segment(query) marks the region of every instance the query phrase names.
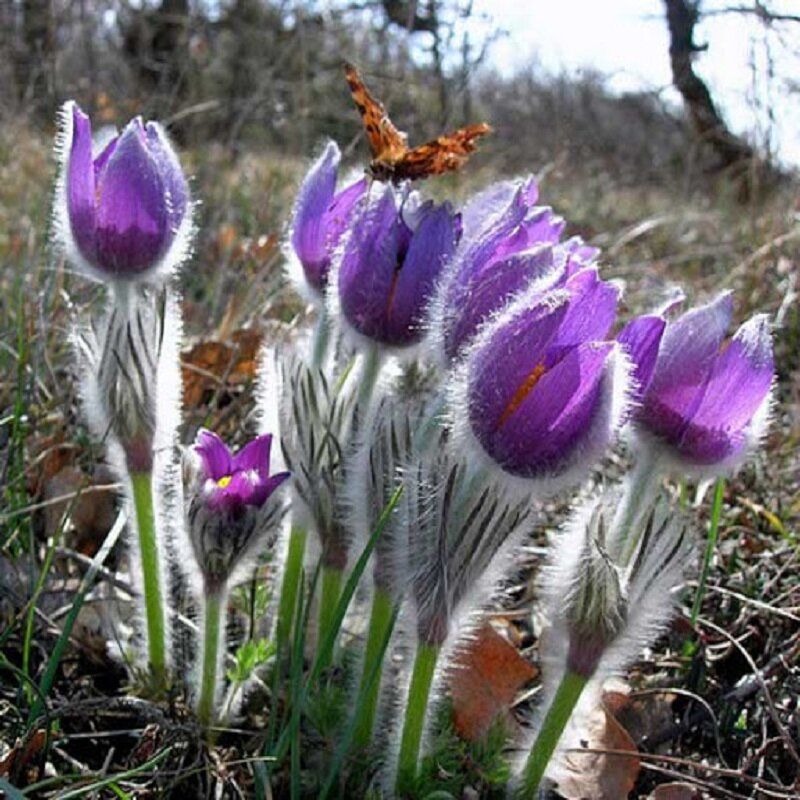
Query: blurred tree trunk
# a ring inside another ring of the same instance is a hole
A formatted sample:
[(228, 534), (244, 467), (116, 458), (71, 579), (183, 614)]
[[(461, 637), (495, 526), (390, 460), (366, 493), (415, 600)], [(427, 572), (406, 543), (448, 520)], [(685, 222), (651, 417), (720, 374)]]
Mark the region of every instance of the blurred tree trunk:
[(133, 16), (124, 27), (124, 49), (133, 67), (145, 95), (155, 95), (161, 108), (175, 107), (185, 95), (187, 86), (187, 67), (189, 63), (189, 0), (163, 0), (158, 8), (135, 9), (129, 5), (128, 10)]
[(673, 83), (685, 102), (694, 129), (699, 138), (710, 145), (719, 158), (721, 169), (733, 168), (734, 172), (746, 168), (754, 158), (754, 152), (748, 144), (729, 130), (718, 111), (707, 86), (694, 70), (693, 55), (706, 49), (706, 46), (698, 46), (694, 40), (694, 31), (700, 15), (700, 0), (664, 0), (670, 37), (670, 58)]
[(15, 60), (15, 68), (18, 99), (26, 108), (34, 110), (49, 118), (54, 113), (55, 105), (54, 77), (55, 71), (55, 29), (53, 9), (51, 0), (22, 0), (20, 7), (20, 23), (21, 27), (18, 47)]

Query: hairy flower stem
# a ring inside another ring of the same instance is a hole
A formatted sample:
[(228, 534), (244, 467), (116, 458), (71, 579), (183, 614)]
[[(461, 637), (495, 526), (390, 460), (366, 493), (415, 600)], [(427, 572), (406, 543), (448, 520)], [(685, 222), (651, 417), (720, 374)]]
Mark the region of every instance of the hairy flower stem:
[(213, 590), (209, 590), (205, 593), (204, 626), (202, 649), (201, 676), (201, 686), (197, 704), (197, 718), (203, 729), (207, 731), (214, 721), (214, 703), (217, 685), (217, 673), (219, 658), (219, 649), (222, 625), (222, 612), (225, 600), (225, 592), (218, 588)]
[[(330, 565), (323, 565), (321, 579), (322, 584), (319, 609), (318, 644), (320, 648), (327, 641), (334, 623), (336, 607), (340, 597), (343, 578), (343, 570)], [(330, 654), (320, 666), (327, 667), (330, 662)]]
[(130, 477), (132, 487), (142, 571), (148, 655), (148, 662), (157, 687), (165, 689), (167, 665), (165, 612), (159, 561), (159, 545), (156, 532), (153, 499), (152, 472), (131, 472)]
[(358, 406), (362, 420), (368, 416), (368, 412), (374, 390), (382, 364), (382, 358), (378, 346), (372, 345), (364, 352), (362, 369), (360, 377), (360, 382), (358, 392)]
[(539, 786), (564, 730), (581, 695), (588, 682), (588, 678), (573, 671), (568, 670), (564, 675), (546, 715), (524, 767), (520, 785), (517, 790), (516, 795), (519, 800), (531, 800), (536, 797)]
[(636, 552), (642, 527), (638, 525), (656, 494), (663, 476), (660, 460), (651, 447), (643, 449), (628, 477), (625, 490), (613, 519), (611, 541), (615, 542), (621, 565), (627, 565)]
[[(379, 696), (382, 666), (379, 662), (383, 655), (383, 644), (393, 619), (393, 606), (391, 593), (376, 587), (373, 597), (362, 672), (359, 687), (359, 696), (366, 691), (363, 702), (357, 712), (358, 716), (353, 741), (354, 750), (365, 750), (370, 743)], [(367, 686), (373, 673), (376, 676), (368, 690)]]
[(412, 789), (417, 772), (417, 763), (433, 678), (441, 645), (419, 642), (415, 658), (407, 700), (405, 716), (401, 739), (396, 780), (396, 793), (400, 796), (406, 794)]
[(312, 342), (311, 365), (317, 368), (321, 368), (326, 355), (330, 336), (330, 323), (326, 306), (324, 303), (320, 309), (315, 328)]
[(288, 652), (287, 646), (289, 642), (294, 620), (298, 584), (302, 572), (307, 536), (307, 529), (294, 523), (291, 528), (279, 600), (276, 633), (278, 644), (282, 652)]

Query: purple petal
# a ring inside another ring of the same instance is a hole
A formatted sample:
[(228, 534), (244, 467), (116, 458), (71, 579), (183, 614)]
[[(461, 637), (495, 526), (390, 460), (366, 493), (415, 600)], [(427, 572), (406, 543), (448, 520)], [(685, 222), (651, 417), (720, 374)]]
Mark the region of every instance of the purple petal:
[(110, 158), (115, 151), (120, 137), (117, 135), (110, 139), (101, 152), (94, 160), (94, 172), (95, 184), (100, 181)]
[(392, 289), (399, 264), (401, 241), (406, 235), (400, 223), (393, 190), (387, 186), (370, 198), (354, 218), (350, 234), (346, 240), (338, 275), (338, 293), (343, 314), (351, 325), (362, 334), (381, 340), (385, 337), (386, 308)]
[(281, 472), (271, 476), (265, 480), (260, 482), (255, 488), (252, 497), (252, 504), (258, 506), (263, 505), (279, 486), (290, 477), (290, 472)]
[(325, 214), (324, 224), (326, 232), (326, 245), (328, 256), (337, 245), (350, 222), (355, 206), (367, 191), (368, 183), (366, 179), (360, 179), (336, 194), (330, 206)]
[(746, 443), (745, 430), (769, 393), (774, 375), (774, 366), (770, 330), (767, 318), (760, 314), (743, 325), (715, 362), (710, 379), (705, 386), (702, 399), (681, 437), (680, 450), (697, 463), (715, 463), (736, 452)]
[(558, 474), (573, 461), (575, 452), (589, 436), (598, 406), (606, 362), (614, 347), (613, 342), (598, 343), (585, 343), (568, 351), (559, 363), (539, 374), (532, 387), (518, 396), (522, 398), (510, 413), (504, 414), (492, 429), (475, 433), (489, 454), (507, 471), (523, 477), (535, 477)]
[(615, 320), (619, 291), (618, 287), (600, 279), (596, 268), (585, 268), (568, 279), (564, 288), (569, 292), (571, 297), (566, 316), (553, 343), (554, 347), (570, 347), (586, 341), (605, 339)]
[(334, 142), (329, 141), (323, 152), (307, 173), (300, 188), (294, 209), (291, 238), (292, 245), (303, 266), (306, 278), (315, 289), (322, 291), (325, 287), (330, 261), (327, 246), (325, 224), (326, 216), (334, 197), (341, 152)]
[(194, 447), (195, 451), (202, 459), (205, 476), (215, 481), (232, 474), (233, 469), (233, 463), (230, 451), (218, 435), (206, 429), (201, 429), (197, 435)]
[(692, 406), (697, 398), (697, 388), (703, 385), (708, 377), (728, 329), (732, 315), (732, 297), (730, 293), (722, 293), (710, 304), (689, 311), (667, 327), (662, 338), (662, 343), (648, 394), (652, 393), (660, 396), (662, 401), (682, 413), (694, 413)]
[(552, 250), (546, 246), (540, 246), (533, 249), (514, 254), (499, 262), (492, 262), (477, 270), (467, 285), (456, 284), (447, 300), (445, 332), (445, 351), (449, 359), (454, 359), (473, 337), (483, 322), (506, 305), (517, 295), (534, 281), (542, 278), (553, 270)]
[(415, 231), (387, 302), (387, 343), (401, 345), (417, 341), (424, 335), (420, 325), (429, 301), (443, 268), (455, 250), (455, 230), (453, 213), (449, 206), (443, 205), (429, 211)]
[(558, 245), (554, 248), (554, 257), (557, 263), (563, 262), (565, 271), (568, 276), (574, 274), (582, 268), (593, 265), (600, 256), (600, 249), (586, 244), (580, 236), (574, 236), (565, 242)]
[(232, 465), (233, 471), (240, 471), (254, 470), (260, 473), (268, 473), (269, 471), (271, 444), (272, 444), (272, 435), (266, 434), (257, 437), (248, 443), (233, 457)]
[(165, 199), (170, 229), (174, 234), (179, 229), (187, 209), (189, 196), (188, 187), (180, 163), (161, 126), (153, 122), (148, 122), (146, 128), (150, 153), (155, 161), (162, 179), (165, 193)]
[(96, 222), (95, 199), (95, 180), (92, 153), (92, 132), (90, 120), (75, 103), (67, 106), (66, 112), (72, 116), (72, 140), (68, 143), (69, 149), (66, 171), (66, 198), (71, 230), (77, 247), (86, 259), (93, 263), (95, 255), (95, 232)]
[(471, 238), (476, 235), (487, 226), (494, 224), (499, 216), (508, 210), (509, 205), (515, 200), (521, 206), (532, 205), (538, 200), (538, 189), (535, 181), (532, 177), (522, 184), (517, 181), (502, 181), (495, 183), (473, 196), (466, 204), (461, 212), (464, 232), (466, 236)]
[(98, 203), (96, 241), (98, 262), (105, 269), (120, 276), (133, 276), (153, 266), (162, 254), (170, 240), (168, 211), (165, 203), (164, 186), (156, 162), (150, 155), (141, 121), (137, 119), (130, 123), (122, 134), (114, 152), (110, 158), (97, 188)]
[(544, 362), (550, 344), (567, 312), (567, 295), (554, 293), (548, 300), (522, 310), (511, 319), (498, 322), (493, 328), (487, 341), (472, 355), (469, 368), (470, 417), (474, 428), (487, 436), (499, 425), (521, 387)]
[(644, 315), (629, 321), (619, 333), (617, 339), (624, 347), (633, 364), (633, 401), (640, 402), (650, 383), (655, 368), (662, 336), (667, 322), (662, 317), (654, 315)]

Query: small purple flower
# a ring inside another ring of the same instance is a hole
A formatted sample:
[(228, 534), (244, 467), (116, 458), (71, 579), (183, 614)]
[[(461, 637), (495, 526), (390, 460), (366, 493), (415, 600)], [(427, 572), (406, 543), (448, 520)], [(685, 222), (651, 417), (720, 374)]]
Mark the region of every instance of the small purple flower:
[(244, 506), (261, 507), (275, 490), (290, 476), (287, 471), (270, 476), (269, 471), (272, 435), (259, 436), (250, 442), (234, 456), (219, 436), (203, 428), (198, 434), (195, 449), (201, 460), (204, 479), (202, 490), (206, 502), (211, 510), (231, 512)]
[(289, 477), (288, 471), (270, 475), (271, 435), (258, 436), (234, 455), (216, 434), (202, 429), (197, 436), (193, 451), (195, 458), (190, 464), (191, 481), (187, 489), (187, 532), (206, 590), (215, 590), (225, 585), (236, 568), (263, 538), (275, 540), (283, 504), (270, 501), (276, 491)]
[(614, 321), (618, 292), (615, 287), (600, 280), (593, 268), (573, 275), (562, 288), (532, 299), (523, 295), (507, 312), (481, 334), (465, 365), (466, 413), (471, 431), (485, 453), (506, 472), (518, 477), (545, 481), (545, 488), (559, 488), (574, 479), (575, 473), (587, 470), (607, 446), (620, 420), (626, 386), (615, 371), (618, 360), (618, 344), (603, 340)]
[[(482, 323), (501, 310), (517, 295), (533, 282), (550, 274), (555, 278), (553, 255), (550, 246), (558, 242), (565, 223), (549, 209), (533, 205), (538, 197), (535, 183), (531, 180), (516, 185), (502, 182), (484, 191), (465, 208), (465, 235), (447, 272), (434, 313), (440, 319), (442, 343), (447, 360), (454, 360), (474, 337)], [(552, 280), (543, 289), (553, 287)]]
[(388, 185), (374, 193), (353, 218), (349, 234), (344, 241), (338, 272), (338, 298), (343, 318), (357, 333), (385, 345), (402, 347), (418, 343), (425, 334), (423, 323), (426, 310), (443, 268), (454, 252), (460, 230), (459, 220), (448, 204), (438, 205), (428, 202), (415, 206), (416, 195), (404, 196)]
[(636, 417), (639, 429), (665, 445), (685, 465), (700, 467), (727, 467), (744, 457), (749, 447), (759, 439), (766, 420), (774, 371), (773, 352), (769, 322), (765, 315), (756, 315), (742, 325), (730, 341), (724, 340), (732, 319), (732, 297), (724, 292), (708, 305), (689, 311), (666, 328), (652, 377)]
[(160, 125), (135, 118), (97, 154), (93, 152), (92, 127), (89, 119), (74, 102), (68, 102), (63, 109), (64, 129), (62, 191), (59, 198), (60, 229), (69, 253), (76, 261), (102, 277), (129, 280), (143, 278), (161, 266), (172, 267), (184, 255), (171, 249), (175, 242), (186, 244), (187, 235), (179, 235), (189, 207), (188, 187), (178, 160)]
[(330, 140), (319, 158), (313, 164), (304, 178), (295, 204), (290, 237), (291, 245), (302, 266), (306, 281), (313, 290), (321, 295), (326, 287), (333, 253), (348, 225), (358, 202), (366, 191), (367, 181), (363, 177), (336, 193), (337, 174), (341, 156), (337, 145)]

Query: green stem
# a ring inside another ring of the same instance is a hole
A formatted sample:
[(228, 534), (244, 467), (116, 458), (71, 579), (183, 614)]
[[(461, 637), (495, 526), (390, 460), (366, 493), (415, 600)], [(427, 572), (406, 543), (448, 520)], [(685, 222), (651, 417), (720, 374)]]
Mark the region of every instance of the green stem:
[(279, 601), (276, 631), (277, 638), (281, 651), (288, 644), (293, 625), (298, 585), (302, 571), (307, 537), (307, 529), (298, 525), (292, 525), (290, 533)]
[[(376, 587), (373, 597), (362, 672), (359, 688), (359, 697), (363, 695), (363, 701), (357, 711), (358, 717), (353, 742), (354, 750), (364, 750), (369, 746), (379, 697), (382, 666), (381, 662), (384, 655), (384, 639), (393, 622), (393, 609), (392, 596), (386, 591)], [(375, 676), (370, 686), (370, 677)]]
[(406, 794), (412, 789), (417, 772), (417, 763), (433, 677), (440, 649), (439, 645), (420, 642), (417, 649), (409, 689), (399, 754), (396, 782), (396, 794), (401, 795)]
[(651, 448), (644, 448), (641, 453), (628, 477), (626, 488), (616, 512), (612, 524), (611, 540), (614, 544), (621, 565), (627, 565), (635, 553), (642, 533), (637, 527), (653, 499), (657, 493), (663, 476), (658, 457)]
[[(330, 565), (323, 565), (321, 571), (321, 578), (322, 584), (319, 608), (317, 647), (321, 648), (327, 640), (336, 621), (336, 609), (340, 596), (343, 577), (343, 571)], [(329, 666), (331, 656), (327, 656), (321, 665), (323, 668)]]
[(588, 678), (568, 670), (564, 675), (553, 700), (547, 712), (523, 770), (522, 781), (517, 791), (517, 797), (521, 800), (525, 800), (536, 797), (537, 790), (566, 725), (570, 718), (575, 706), (588, 682)]
[(724, 496), (725, 482), (724, 478), (718, 478), (715, 485), (707, 542), (700, 576), (691, 614), (691, 624), (695, 626), (701, 609), (712, 559), (717, 545), (720, 519)]
[(165, 687), (167, 663), (164, 607), (159, 560), (159, 544), (157, 538), (153, 501), (152, 472), (132, 472), (130, 476), (132, 485), (143, 580), (143, 593), (147, 634), (148, 662), (157, 686)]
[(214, 720), (214, 704), (216, 693), (222, 611), (224, 604), (225, 592), (218, 589), (213, 591), (207, 591), (205, 595), (204, 624), (204, 632), (202, 646), (201, 687), (197, 704), (197, 717), (204, 730), (208, 730)]

